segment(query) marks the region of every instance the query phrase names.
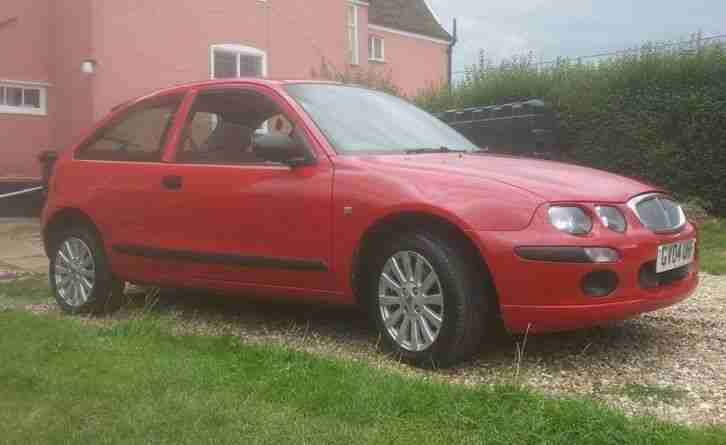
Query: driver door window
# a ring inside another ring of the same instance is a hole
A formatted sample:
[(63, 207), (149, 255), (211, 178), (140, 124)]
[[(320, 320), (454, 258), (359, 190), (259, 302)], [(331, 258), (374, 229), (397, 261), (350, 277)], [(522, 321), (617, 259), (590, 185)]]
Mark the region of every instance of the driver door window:
[(189, 122), (178, 159), (183, 162), (221, 164), (255, 163), (261, 161), (252, 153), (254, 129), (243, 124), (225, 119), (224, 115), (211, 112), (202, 111), (194, 113)]
[(273, 102), (254, 92), (209, 92), (199, 96), (195, 102), (183, 133), (176, 161), (183, 163), (210, 164), (264, 164), (269, 163), (255, 153), (255, 138), (277, 132), (293, 137), (295, 128), (287, 117), (279, 111)]

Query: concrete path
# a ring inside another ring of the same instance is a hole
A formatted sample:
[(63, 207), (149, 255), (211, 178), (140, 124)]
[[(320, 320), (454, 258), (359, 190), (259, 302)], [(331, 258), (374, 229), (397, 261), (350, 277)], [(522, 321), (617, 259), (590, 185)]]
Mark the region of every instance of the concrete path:
[(39, 220), (34, 218), (0, 218), (0, 280), (9, 278), (16, 274), (31, 273), (47, 273), (48, 260), (44, 253), (41, 238)]

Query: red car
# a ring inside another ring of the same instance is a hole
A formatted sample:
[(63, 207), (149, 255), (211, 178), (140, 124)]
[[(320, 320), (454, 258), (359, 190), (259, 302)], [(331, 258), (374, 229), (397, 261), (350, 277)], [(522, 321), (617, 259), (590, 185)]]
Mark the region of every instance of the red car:
[(60, 155), (49, 183), (49, 195), (43, 214), (43, 236), (50, 263), (50, 281), (59, 306), (68, 313), (96, 312), (115, 308), (122, 282), (250, 294), (266, 297), (366, 306), (389, 349), (414, 363), (450, 364), (471, 355), (486, 329), (499, 317), (510, 331), (535, 333), (572, 329), (627, 318), (673, 304), (687, 297), (697, 285), (696, 229), (687, 220), (682, 208), (662, 190), (628, 178), (573, 165), (487, 154), (439, 120), (403, 100), (363, 88), (330, 83), (235, 79), (191, 84), (164, 90), (118, 107), (75, 146)]

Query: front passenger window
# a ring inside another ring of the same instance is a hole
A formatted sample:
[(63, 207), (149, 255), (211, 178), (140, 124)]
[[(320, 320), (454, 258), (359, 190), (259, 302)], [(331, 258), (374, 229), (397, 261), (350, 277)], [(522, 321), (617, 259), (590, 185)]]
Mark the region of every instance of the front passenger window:
[(256, 141), (261, 137), (274, 133), (280, 133), (292, 137), (296, 131), (290, 120), (278, 108), (275, 103), (257, 92), (239, 91), (213, 91), (202, 93), (198, 96), (188, 118), (181, 139), (176, 158), (177, 162), (203, 164), (266, 164), (272, 162), (270, 158), (259, 151)]

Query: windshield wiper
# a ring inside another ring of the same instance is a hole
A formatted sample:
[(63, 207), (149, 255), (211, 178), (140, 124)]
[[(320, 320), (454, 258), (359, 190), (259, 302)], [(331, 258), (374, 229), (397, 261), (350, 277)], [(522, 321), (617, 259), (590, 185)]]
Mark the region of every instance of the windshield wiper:
[(405, 154), (416, 154), (437, 153), (463, 153), (467, 151), (463, 150), (455, 150), (448, 148), (450, 147), (442, 146), (438, 148), (422, 148), (412, 149), (406, 150)]

